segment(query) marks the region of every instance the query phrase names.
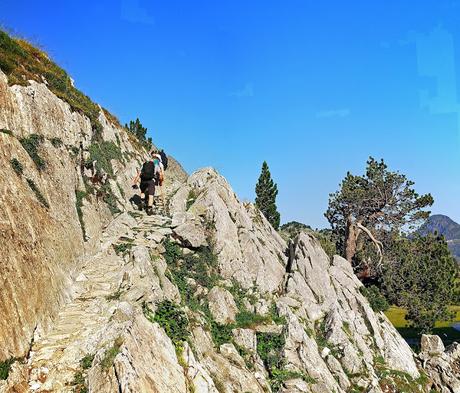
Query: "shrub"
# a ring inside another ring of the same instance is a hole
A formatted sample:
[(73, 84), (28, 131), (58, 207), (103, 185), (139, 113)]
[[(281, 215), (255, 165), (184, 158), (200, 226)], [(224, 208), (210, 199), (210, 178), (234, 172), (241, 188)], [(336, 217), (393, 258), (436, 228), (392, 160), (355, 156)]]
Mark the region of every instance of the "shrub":
[(41, 192), (38, 188), (35, 183), (32, 179), (27, 178), (27, 182), (29, 186), (34, 193), (39, 202), (46, 208), (48, 209), (50, 207), (48, 203), (44, 197)]
[(19, 177), (20, 176), (23, 174), (23, 166), (16, 158), (12, 158), (10, 162), (13, 169)]
[(32, 134), (27, 137), (20, 139), (20, 142), (31, 158), (35, 164), (38, 170), (41, 171), (46, 167), (46, 163), (44, 159), (40, 156), (38, 150), (40, 146), (44, 140), (43, 136), (36, 134)]
[[(11, 130), (5, 129), (0, 129), (0, 133), (3, 133), (8, 135), (13, 136), (13, 132)], [(1, 67), (1, 59), (0, 61), (0, 69)]]
[(383, 294), (377, 286), (373, 285), (367, 287), (360, 287), (361, 294), (366, 297), (369, 302), (372, 309), (376, 312), (384, 312), (389, 308), (389, 304), (387, 300)]
[(187, 340), (190, 334), (188, 328), (188, 320), (184, 311), (176, 304), (168, 300), (164, 300), (159, 304), (152, 318), (152, 313), (144, 303), (144, 315), (152, 322), (157, 322), (164, 330), (175, 346), (179, 353), (182, 349), (183, 341)]
[(63, 143), (61, 139), (62, 138), (55, 137), (50, 140), (51, 144), (56, 148), (57, 148), (61, 147)]
[(285, 344), (285, 340), (283, 334), (268, 333), (256, 332), (257, 340), (257, 352), (262, 360), (269, 373), (274, 369), (279, 369), (283, 366), (282, 353)]
[(121, 346), (123, 343), (122, 339), (119, 336), (115, 341), (113, 345), (106, 351), (102, 360), (101, 361), (101, 367), (104, 369), (109, 369), (113, 364), (115, 358), (118, 354), (120, 351)]

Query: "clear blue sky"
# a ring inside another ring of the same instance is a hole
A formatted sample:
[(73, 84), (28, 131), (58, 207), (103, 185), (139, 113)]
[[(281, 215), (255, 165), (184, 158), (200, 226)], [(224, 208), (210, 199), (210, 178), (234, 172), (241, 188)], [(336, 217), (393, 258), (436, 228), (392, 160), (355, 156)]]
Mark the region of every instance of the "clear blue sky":
[(460, 109), (459, 98), (460, 2), (451, 0), (361, 1), (185, 1), (109, 0), (51, 1), (0, 0), (0, 23), (11, 31), (41, 45), (75, 80), (78, 87), (119, 117), (122, 122), (139, 117), (157, 144), (178, 158), (189, 173), (202, 166), (214, 166), (228, 178), (241, 199), (253, 200), (255, 183), (263, 160), (267, 160), (279, 190), (278, 204), (283, 221), (298, 220), (316, 227), (327, 226), (323, 216), (330, 192), (335, 191), (347, 170), (360, 174), (369, 155), (385, 159), (392, 169), (398, 169), (414, 180), (419, 193), (432, 192), (436, 201), (432, 212), (447, 214), (460, 223)]

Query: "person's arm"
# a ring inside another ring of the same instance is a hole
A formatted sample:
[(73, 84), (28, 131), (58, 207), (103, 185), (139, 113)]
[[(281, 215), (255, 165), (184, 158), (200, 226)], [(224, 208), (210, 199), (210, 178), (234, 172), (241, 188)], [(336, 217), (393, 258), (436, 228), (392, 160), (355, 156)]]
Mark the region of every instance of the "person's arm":
[(134, 178), (133, 179), (133, 185), (137, 185), (139, 182), (141, 172), (138, 168), (137, 171), (137, 172)]

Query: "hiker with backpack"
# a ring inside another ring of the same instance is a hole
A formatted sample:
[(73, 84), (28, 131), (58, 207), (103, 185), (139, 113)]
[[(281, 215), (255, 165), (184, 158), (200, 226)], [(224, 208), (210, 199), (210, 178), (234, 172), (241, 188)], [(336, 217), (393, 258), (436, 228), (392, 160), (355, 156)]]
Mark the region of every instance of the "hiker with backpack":
[(133, 187), (137, 187), (137, 183), (140, 181), (141, 199), (144, 205), (140, 208), (145, 207), (148, 215), (153, 215), (153, 206), (155, 190), (155, 186), (159, 184), (161, 179), (163, 178), (163, 169), (160, 160), (155, 152), (151, 152), (151, 159), (145, 162), (142, 167), (138, 172), (133, 180)]

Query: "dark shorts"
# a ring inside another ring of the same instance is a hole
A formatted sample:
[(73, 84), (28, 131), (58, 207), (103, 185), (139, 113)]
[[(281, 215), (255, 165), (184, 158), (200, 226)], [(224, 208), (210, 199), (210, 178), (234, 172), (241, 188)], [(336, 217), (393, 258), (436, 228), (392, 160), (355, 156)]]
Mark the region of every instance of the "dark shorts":
[(146, 193), (146, 190), (148, 195), (152, 195), (152, 197), (155, 193), (155, 181), (153, 180), (148, 180), (144, 181), (141, 181), (140, 186), (141, 193)]

